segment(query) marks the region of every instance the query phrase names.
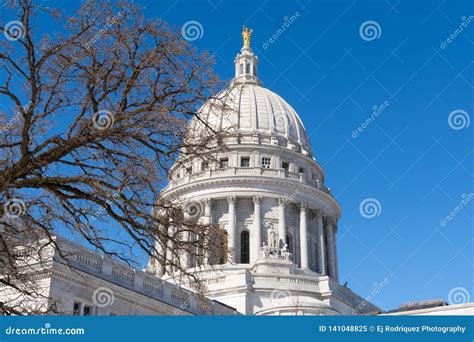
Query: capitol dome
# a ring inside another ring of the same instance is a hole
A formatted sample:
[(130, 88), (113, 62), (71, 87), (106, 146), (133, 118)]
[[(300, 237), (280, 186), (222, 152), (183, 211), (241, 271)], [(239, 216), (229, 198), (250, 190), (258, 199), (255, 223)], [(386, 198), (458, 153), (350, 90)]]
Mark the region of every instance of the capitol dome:
[[(207, 101), (197, 112), (188, 129), (189, 140), (207, 136), (206, 131), (213, 140), (216, 132), (234, 132), (225, 138), (225, 147), (210, 143), (212, 162), (194, 153), (183, 153), (169, 172), (169, 184), (160, 192), (160, 197), (183, 207), (183, 215), (216, 228), (209, 236), (209, 248), (178, 251), (175, 263), (199, 275), (208, 289), (207, 295), (236, 308), (241, 313), (255, 315), (296, 314), (318, 314), (325, 315), (350, 314), (364, 300), (338, 283), (337, 224), (342, 210), (325, 183), (324, 171), (312, 154), (308, 137), (300, 118), (293, 108), (277, 94), (263, 87), (257, 76), (258, 60), (249, 45), (250, 30), (243, 30), (244, 45), (235, 58), (235, 75), (228, 88)], [(176, 269), (165, 265), (155, 264), (149, 267), (160, 277), (174, 277)], [(186, 241), (208, 241), (196, 234), (185, 232), (182, 238)], [(157, 249), (165, 253), (175, 247), (157, 242)], [(374, 308), (369, 305), (361, 307), (364, 312)]]
[[(300, 149), (303, 154), (311, 155), (311, 149), (308, 137), (305, 129), (297, 113), (285, 100), (275, 93), (268, 89), (254, 82), (233, 82), (229, 88), (219, 93), (216, 98), (209, 101), (199, 110), (199, 115), (201, 120), (210, 127), (215, 130), (224, 130), (233, 128), (240, 133), (247, 134), (260, 134), (263, 136), (278, 136), (288, 140)], [(221, 106), (229, 108), (225, 111), (221, 110)]]
[(202, 132), (202, 126), (218, 131), (231, 131), (242, 136), (260, 136), (264, 142), (272, 139), (282, 139), (287, 146), (295, 149), (308, 156), (312, 156), (311, 147), (306, 131), (297, 113), (282, 97), (268, 89), (263, 87), (257, 76), (258, 59), (249, 47), (244, 46), (235, 59), (235, 77), (228, 88), (222, 91), (205, 103), (198, 111), (197, 116), (190, 124), (189, 131), (194, 132)]

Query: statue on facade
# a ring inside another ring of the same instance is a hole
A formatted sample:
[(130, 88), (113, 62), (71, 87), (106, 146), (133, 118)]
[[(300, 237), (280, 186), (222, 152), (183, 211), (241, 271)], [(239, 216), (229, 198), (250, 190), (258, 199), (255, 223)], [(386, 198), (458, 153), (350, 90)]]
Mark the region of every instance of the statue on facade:
[(284, 244), (284, 246), (281, 251), (281, 256), (286, 260), (291, 260), (292, 258), (292, 253), (290, 253), (288, 248), (288, 244)]
[(261, 257), (266, 259), (269, 258), (269, 248), (266, 242), (263, 242), (263, 244), (261, 248)]
[(253, 31), (251, 28), (250, 31), (247, 27), (243, 26), (242, 33), (243, 38), (244, 42), (244, 47), (248, 48), (250, 45), (250, 41), (251, 35)]
[(273, 226), (269, 226), (267, 230), (267, 238), (268, 244), (270, 249), (277, 248), (278, 248), (278, 234), (276, 230)]

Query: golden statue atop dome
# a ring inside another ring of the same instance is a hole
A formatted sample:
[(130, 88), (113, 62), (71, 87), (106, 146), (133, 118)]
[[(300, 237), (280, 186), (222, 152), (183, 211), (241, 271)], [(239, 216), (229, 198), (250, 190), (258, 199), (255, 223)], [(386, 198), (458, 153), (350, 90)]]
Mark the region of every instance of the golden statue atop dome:
[(244, 47), (248, 48), (250, 45), (250, 41), (251, 35), (253, 31), (252, 29), (249, 30), (244, 24), (242, 31), (242, 35), (244, 42)]

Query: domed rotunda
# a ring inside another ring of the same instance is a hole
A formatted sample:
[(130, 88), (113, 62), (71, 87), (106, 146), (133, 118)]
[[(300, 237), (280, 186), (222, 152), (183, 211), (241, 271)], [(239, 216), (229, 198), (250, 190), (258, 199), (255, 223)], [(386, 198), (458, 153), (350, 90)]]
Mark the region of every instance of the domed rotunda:
[[(206, 296), (231, 306), (246, 315), (340, 315), (373, 313), (379, 309), (338, 283), (337, 224), (341, 214), (341, 208), (326, 185), (324, 172), (314, 157), (308, 135), (298, 114), (283, 98), (263, 86), (258, 77), (258, 60), (249, 45), (251, 31), (243, 29), (244, 45), (235, 58), (235, 76), (229, 87), (203, 105), (198, 113), (199, 119), (193, 119), (190, 125), (191, 133), (197, 134), (203, 125), (218, 131), (228, 130), (234, 133), (224, 150), (216, 152), (215, 165), (198, 158), (182, 157), (170, 170), (170, 181), (160, 195), (168, 200), (199, 203), (203, 210), (200, 217), (203, 223), (217, 225), (222, 231), (223, 244), (229, 252), (222, 256), (209, 251), (204, 259), (204, 267), (198, 267), (196, 258), (183, 252), (181, 263), (197, 270), (207, 288)], [(166, 277), (163, 271), (155, 267), (156, 275)]]

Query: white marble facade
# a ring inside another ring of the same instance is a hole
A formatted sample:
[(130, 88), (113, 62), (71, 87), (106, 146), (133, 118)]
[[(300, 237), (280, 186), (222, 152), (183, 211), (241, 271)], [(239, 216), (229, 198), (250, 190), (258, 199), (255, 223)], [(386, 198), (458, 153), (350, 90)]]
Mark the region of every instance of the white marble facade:
[[(292, 107), (278, 95), (263, 87), (257, 76), (258, 59), (249, 47), (244, 46), (235, 59), (235, 77), (230, 86), (204, 105), (198, 113), (205, 126), (198, 119), (190, 123), (190, 134), (200, 135), (208, 126), (216, 130), (227, 130), (233, 134), (227, 141), (226, 151), (217, 151), (214, 165), (197, 158), (182, 157), (170, 171), (170, 182), (160, 195), (166, 199), (198, 208), (201, 222), (217, 224), (225, 234), (230, 252), (226, 260), (214, 255), (208, 255), (204, 262), (210, 266), (199, 271), (209, 288), (209, 296), (234, 307), (242, 313), (253, 315), (294, 314), (352, 314), (357, 306), (365, 312), (375, 312), (379, 309), (369, 303), (362, 305), (363, 299), (338, 284), (337, 225), (342, 210), (326, 186), (324, 173), (314, 156), (306, 131), (298, 115)], [(181, 262), (192, 268), (196, 266), (193, 255), (182, 254)], [(165, 270), (156, 267), (155, 271), (158, 276), (168, 277)]]
[[(187, 283), (177, 286), (165, 279), (180, 280), (151, 263), (146, 273), (131, 268), (57, 236), (57, 243), (70, 254), (71, 267), (66, 267), (56, 249), (50, 249), (46, 265), (32, 265), (32, 271), (38, 279), (45, 300), (31, 300), (31, 306), (45, 308), (54, 303), (62, 314), (86, 315), (360, 315), (378, 315), (381, 310), (339, 283), (337, 233), (337, 226), (342, 210), (325, 184), (325, 176), (313, 153), (304, 126), (293, 108), (276, 94), (263, 87), (257, 77), (258, 60), (250, 48), (244, 46), (235, 59), (235, 77), (229, 88), (221, 92), (218, 97), (226, 106), (214, 106), (214, 100), (208, 101), (199, 112), (200, 117), (211, 127), (218, 130), (227, 128), (235, 134), (228, 140), (226, 151), (215, 151), (216, 165), (211, 165), (201, 160), (182, 157), (170, 171), (170, 182), (160, 195), (164, 198), (193, 207), (193, 211), (203, 223), (213, 223), (219, 226), (230, 250), (227, 258), (209, 253), (204, 260), (204, 266), (196, 268), (196, 257), (183, 253), (181, 262), (200, 274), (201, 278), (207, 289), (207, 298), (200, 297), (186, 289)], [(403, 306), (398, 310), (387, 311), (386, 315), (474, 315), (474, 303), (431, 307), (425, 305)], [(0, 287), (0, 300), (7, 301), (18, 296), (11, 288)], [(200, 121), (194, 120), (190, 126), (190, 133), (198, 135), (204, 131)]]
[[(52, 307), (58, 314), (66, 315), (239, 315), (235, 309), (216, 301), (197, 295), (190, 291), (139, 270), (134, 269), (123, 263), (115, 261), (80, 245), (57, 236), (53, 238), (61, 253), (52, 243), (42, 249), (42, 265), (38, 264), (37, 259), (33, 257), (28, 263), (30, 271), (35, 280), (36, 291), (42, 295), (29, 297), (14, 290), (10, 287), (0, 286), (0, 300), (14, 306), (16, 303), (35, 310), (45, 310)], [(39, 244), (46, 246), (47, 240)]]

